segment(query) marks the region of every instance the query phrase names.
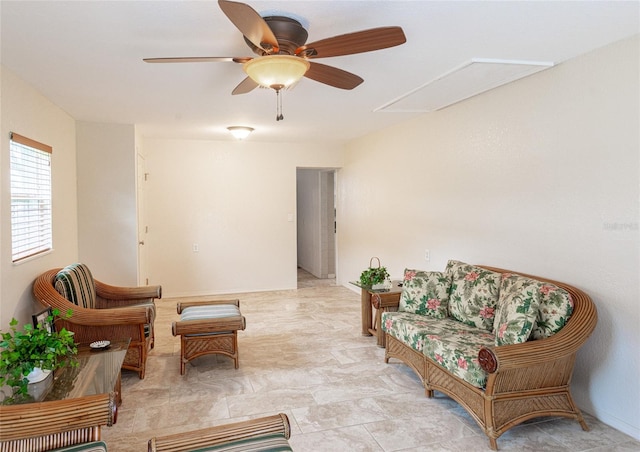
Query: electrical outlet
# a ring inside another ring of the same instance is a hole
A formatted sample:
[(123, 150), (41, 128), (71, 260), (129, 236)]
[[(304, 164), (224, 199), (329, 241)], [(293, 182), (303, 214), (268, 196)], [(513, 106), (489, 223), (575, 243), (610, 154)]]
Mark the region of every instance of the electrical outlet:
[(196, 243), (194, 243), (192, 247), (192, 251), (195, 253), (199, 252), (199, 245)]
[(431, 250), (427, 249), (425, 251), (425, 261), (430, 261), (430, 251)]

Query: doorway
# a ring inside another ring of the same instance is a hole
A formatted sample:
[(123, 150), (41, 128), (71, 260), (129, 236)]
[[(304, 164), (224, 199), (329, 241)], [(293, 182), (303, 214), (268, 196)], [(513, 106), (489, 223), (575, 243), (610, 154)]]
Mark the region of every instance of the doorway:
[[(336, 193), (336, 170), (332, 168), (298, 168), (296, 180), (297, 218), (297, 264), (299, 269), (317, 279), (322, 280), (332, 280), (335, 284), (336, 264), (336, 207), (335, 203)], [(309, 278), (305, 277), (305, 285), (309, 285)], [(299, 270), (298, 275), (303, 274)]]

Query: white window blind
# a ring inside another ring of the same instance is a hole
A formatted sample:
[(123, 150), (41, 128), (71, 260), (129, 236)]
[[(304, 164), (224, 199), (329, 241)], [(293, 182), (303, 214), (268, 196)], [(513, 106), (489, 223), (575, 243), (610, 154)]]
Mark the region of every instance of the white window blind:
[(11, 132), (10, 142), (11, 217), (12, 249), (12, 260), (15, 262), (52, 249), (52, 213), (51, 190), (51, 147)]

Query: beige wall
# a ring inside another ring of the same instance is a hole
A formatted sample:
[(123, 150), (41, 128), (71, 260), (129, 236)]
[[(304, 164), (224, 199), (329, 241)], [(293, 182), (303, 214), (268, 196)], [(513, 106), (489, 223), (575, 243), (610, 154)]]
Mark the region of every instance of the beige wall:
[[(43, 309), (32, 299), (31, 286), (36, 276), (46, 270), (73, 262), (77, 259), (76, 154), (75, 120), (5, 68), (0, 68), (1, 86), (0, 180), (1, 184), (0, 199), (0, 280), (0, 329), (5, 330), (13, 316), (22, 323), (31, 322), (31, 314)], [(12, 264), (11, 252), (10, 198), (9, 134), (12, 131), (52, 146), (53, 251), (45, 255), (24, 261), (17, 265)]]
[[(553, 278), (576, 285), (591, 295), (599, 309), (599, 325), (585, 347), (580, 351), (574, 377), (574, 395), (579, 405), (613, 426), (640, 438), (640, 388), (636, 377), (640, 374), (639, 209), (639, 40), (637, 36), (445, 109), (357, 140), (348, 145), (344, 168), (339, 172), (338, 228), (339, 280), (342, 284), (357, 277), (372, 256), (379, 256), (393, 276), (400, 277), (405, 267), (442, 271), (448, 258), (497, 266)], [(424, 261), (425, 248), (431, 251), (431, 262)]]
[(136, 286), (138, 281), (137, 236), (136, 193), (136, 139), (134, 126), (125, 124), (108, 124), (88, 122), (77, 122), (78, 172), (78, 246), (79, 260), (88, 265), (96, 279), (113, 285), (126, 286)]
[[(245, 141), (141, 140), (149, 176), (145, 191), (147, 223), (149, 228), (144, 247), (150, 282), (162, 284), (165, 296), (178, 296), (296, 288), (297, 284), (296, 269), (296, 167), (339, 167), (342, 163), (342, 146), (334, 144), (260, 143), (249, 139)], [(199, 252), (192, 251), (195, 243)]]

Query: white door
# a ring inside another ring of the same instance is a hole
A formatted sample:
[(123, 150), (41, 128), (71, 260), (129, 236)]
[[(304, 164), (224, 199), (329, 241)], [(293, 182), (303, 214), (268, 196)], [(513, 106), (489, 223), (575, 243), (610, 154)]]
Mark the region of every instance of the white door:
[(137, 154), (137, 217), (138, 239), (138, 285), (149, 285), (149, 280), (147, 264), (146, 241), (148, 230), (148, 226), (146, 221), (145, 198), (145, 185), (147, 181), (146, 164), (144, 156)]

